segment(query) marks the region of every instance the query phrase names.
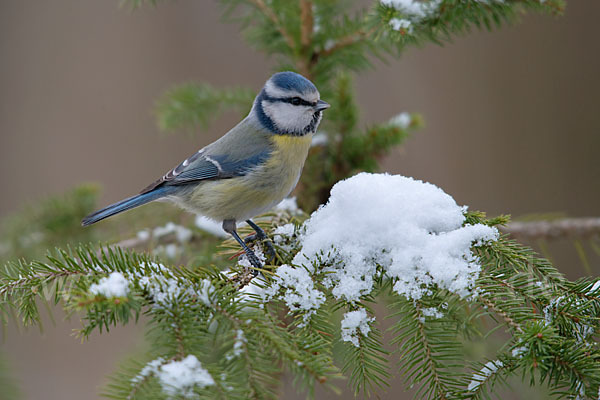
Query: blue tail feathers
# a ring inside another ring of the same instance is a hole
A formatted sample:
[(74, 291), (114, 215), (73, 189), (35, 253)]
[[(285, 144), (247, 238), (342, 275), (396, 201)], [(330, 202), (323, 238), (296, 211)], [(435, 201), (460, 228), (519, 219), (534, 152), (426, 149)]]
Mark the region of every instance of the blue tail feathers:
[(134, 208), (164, 197), (170, 193), (172, 188), (166, 187), (163, 186), (149, 192), (130, 197), (108, 206), (85, 217), (82, 221), (82, 226), (87, 226), (114, 215)]

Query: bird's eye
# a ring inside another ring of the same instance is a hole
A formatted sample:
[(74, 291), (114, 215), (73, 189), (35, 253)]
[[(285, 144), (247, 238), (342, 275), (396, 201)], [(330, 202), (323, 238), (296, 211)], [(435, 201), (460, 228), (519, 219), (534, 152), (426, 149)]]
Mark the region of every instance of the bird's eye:
[(302, 104), (302, 99), (298, 97), (293, 97), (291, 100), (291, 104), (295, 105), (299, 105)]

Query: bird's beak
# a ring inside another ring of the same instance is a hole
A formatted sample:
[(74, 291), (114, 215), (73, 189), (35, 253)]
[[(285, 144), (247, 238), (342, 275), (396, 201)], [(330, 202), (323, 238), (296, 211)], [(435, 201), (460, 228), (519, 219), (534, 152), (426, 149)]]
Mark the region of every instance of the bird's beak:
[(320, 99), (314, 107), (315, 111), (321, 111), (329, 108), (330, 106), (330, 104)]

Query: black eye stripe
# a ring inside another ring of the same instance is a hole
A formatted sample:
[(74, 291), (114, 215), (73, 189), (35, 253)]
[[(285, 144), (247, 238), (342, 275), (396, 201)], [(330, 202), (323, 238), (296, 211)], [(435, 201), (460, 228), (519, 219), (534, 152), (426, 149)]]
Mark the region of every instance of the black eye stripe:
[(289, 98), (278, 98), (277, 101), (288, 103), (296, 105), (313, 106), (317, 104), (315, 103), (311, 103), (301, 98), (297, 97), (291, 97)]
[(312, 103), (305, 100), (297, 96), (283, 98), (275, 97), (268, 96), (265, 92), (262, 98), (263, 99), (270, 102), (282, 102), (286, 103), (293, 104), (293, 100), (296, 98), (301, 101), (297, 104), (299, 105), (310, 106), (316, 106), (317, 102)]

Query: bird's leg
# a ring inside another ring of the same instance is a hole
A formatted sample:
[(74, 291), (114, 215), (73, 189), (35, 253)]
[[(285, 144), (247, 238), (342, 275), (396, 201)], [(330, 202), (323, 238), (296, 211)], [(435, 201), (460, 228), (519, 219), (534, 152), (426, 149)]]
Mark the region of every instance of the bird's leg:
[(225, 232), (231, 234), (234, 238), (240, 245), (246, 254), (249, 261), (254, 268), (251, 272), (254, 277), (258, 276), (259, 270), (263, 268), (263, 266), (258, 258), (253, 251), (248, 247), (244, 241), (238, 234), (236, 230), (236, 224), (235, 220), (229, 219), (231, 220), (224, 220), (222, 226)]
[(264, 230), (251, 220), (249, 219), (245, 221), (254, 229), (256, 233), (249, 236), (245, 239), (245, 243), (250, 243), (256, 240), (260, 240), (266, 246), (268, 260), (271, 261), (275, 259), (276, 253), (273, 245), (271, 241), (266, 234)]

